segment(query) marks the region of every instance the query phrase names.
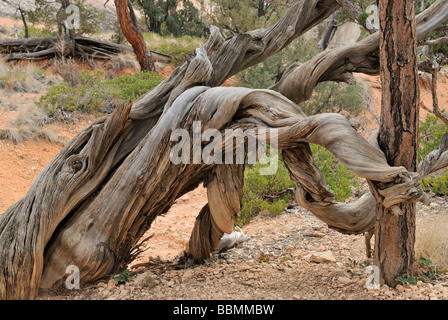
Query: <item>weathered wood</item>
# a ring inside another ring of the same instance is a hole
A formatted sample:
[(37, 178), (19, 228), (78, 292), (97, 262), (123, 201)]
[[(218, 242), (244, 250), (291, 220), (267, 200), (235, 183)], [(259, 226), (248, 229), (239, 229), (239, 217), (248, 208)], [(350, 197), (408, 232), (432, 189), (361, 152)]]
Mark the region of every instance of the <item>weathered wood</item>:
[[(271, 28), (253, 31), (225, 40), (216, 28), (212, 28), (212, 33), (204, 47), (153, 90), (134, 102), (132, 109), (120, 108), (112, 115), (100, 120), (80, 133), (40, 174), (27, 194), (0, 217), (0, 298), (15, 299), (34, 298), (38, 287), (49, 288), (64, 280), (66, 267), (73, 264), (80, 268), (82, 284), (101, 278), (124, 267), (133, 247), (149, 228), (156, 217), (167, 212), (177, 198), (196, 187), (200, 182), (208, 182), (209, 204), (202, 210), (190, 242), (191, 253), (200, 259), (207, 255), (221, 235), (232, 228), (232, 218), (241, 200), (243, 166), (224, 166), (204, 163), (174, 164), (170, 158), (170, 151), (175, 144), (170, 139), (171, 131), (181, 128), (192, 134), (194, 121), (202, 122), (202, 132), (208, 129), (278, 129), (279, 148), (285, 150), (286, 162), (298, 189), (297, 198), (331, 226), (347, 232), (358, 233), (366, 230), (370, 213), (360, 208), (374, 199), (388, 207), (410, 200), (414, 201), (425, 200), (419, 189), (419, 176), (401, 167), (390, 167), (379, 148), (364, 140), (341, 115), (334, 114), (320, 115), (308, 118), (295, 103), (276, 91), (216, 87), (236, 73), (262, 61), (277, 53), (294, 39), (331, 15), (340, 6), (333, 0), (311, 0), (297, 2), (279, 22)], [(312, 162), (308, 143), (317, 143), (329, 149), (351, 170), (360, 176), (372, 180), (370, 193), (350, 209), (334, 201), (334, 195), (326, 186), (322, 175)], [(285, 86), (300, 88), (302, 82), (293, 81)], [(232, 183), (227, 176), (233, 172)], [(221, 203), (222, 199), (229, 199), (225, 205)], [(222, 205), (226, 210), (216, 209)]]
[[(0, 40), (0, 53), (8, 55), (6, 59), (11, 60), (47, 58), (55, 57), (58, 53), (54, 46), (58, 39), (57, 37), (45, 37), (41, 38), (16, 39), (6, 40)], [(132, 53), (133, 51), (132, 46), (120, 45), (108, 42), (81, 36), (75, 36), (75, 46), (80, 46), (92, 56), (96, 53), (99, 54), (104, 53), (109, 60), (111, 56), (121, 53)], [(155, 51), (151, 50), (151, 55), (155, 61), (169, 63), (173, 60), (171, 56)]]
[[(42, 274), (45, 245), (49, 242), (58, 225), (70, 212), (74, 208), (84, 201), (101, 183), (108, 173), (112, 166), (110, 155), (117, 152), (114, 142), (124, 126), (132, 104), (128, 103), (116, 108), (112, 115), (106, 119), (102, 119), (83, 131), (63, 149), (40, 174), (25, 197), (10, 208), (0, 218), (0, 241), (2, 245), (0, 253), (3, 257), (0, 261), (0, 299), (33, 299), (37, 292)], [(41, 184), (41, 180), (52, 181), (52, 183)], [(27, 284), (13, 286), (22, 283)]]

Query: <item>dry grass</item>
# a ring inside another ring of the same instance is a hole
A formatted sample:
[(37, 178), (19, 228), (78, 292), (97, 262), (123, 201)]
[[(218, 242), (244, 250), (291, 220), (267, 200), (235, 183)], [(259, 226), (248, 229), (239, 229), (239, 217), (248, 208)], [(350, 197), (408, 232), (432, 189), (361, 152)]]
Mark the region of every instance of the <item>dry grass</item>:
[(448, 270), (448, 216), (440, 214), (440, 218), (424, 221), (417, 226), (415, 252), (417, 258), (423, 258), (431, 260), (433, 264), (442, 270)]
[(0, 128), (0, 139), (8, 139), (15, 144), (22, 143), (27, 140), (36, 140), (43, 139), (53, 143), (61, 142), (54, 131), (47, 127), (49, 120), (45, 112), (35, 106), (22, 109), (18, 114), (17, 117), (9, 122), (9, 128)]
[(16, 64), (12, 64), (5, 62), (0, 56), (0, 89), (4, 89), (7, 91), (19, 92), (28, 93), (38, 93), (41, 89), (41, 83), (37, 79), (37, 72), (38, 68), (30, 62), (24, 66), (20, 66)]
[(77, 86), (79, 84), (80, 80), (81, 71), (78, 65), (74, 59), (61, 59), (54, 62), (55, 70), (54, 72), (62, 77), (63, 81), (69, 83), (73, 88)]
[(121, 53), (120, 54), (113, 56), (113, 58), (108, 62), (106, 66), (111, 69), (115, 71), (120, 71), (127, 68), (133, 68), (138, 70), (140, 68), (137, 60), (134, 53)]

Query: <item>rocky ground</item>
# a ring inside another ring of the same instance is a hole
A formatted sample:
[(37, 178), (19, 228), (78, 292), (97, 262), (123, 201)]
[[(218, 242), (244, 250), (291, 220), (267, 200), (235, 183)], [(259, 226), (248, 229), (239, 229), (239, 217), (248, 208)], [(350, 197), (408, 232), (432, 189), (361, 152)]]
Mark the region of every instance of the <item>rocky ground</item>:
[[(441, 272), (438, 279), (420, 281), (415, 285), (399, 285), (395, 289), (384, 286), (376, 290), (365, 288), (368, 275), (366, 267), (372, 263), (372, 259), (366, 259), (364, 237), (343, 235), (330, 229), (304, 208), (291, 209), (276, 217), (260, 215), (241, 230), (248, 238), (225, 252), (217, 253), (203, 265), (191, 265), (180, 259), (182, 251), (176, 252), (176, 248), (167, 248), (167, 243), (163, 242), (164, 229), (170, 228), (170, 234), (178, 232), (177, 240), (181, 245), (179, 249), (186, 243), (185, 237), (191, 229), (196, 212), (185, 212), (178, 220), (168, 214), (163, 221), (155, 221), (154, 242), (160, 245), (160, 253), (169, 258), (168, 260), (157, 259), (157, 247), (149, 240), (148, 244), (151, 254), (146, 253), (130, 266), (132, 280), (122, 284), (117, 284), (113, 277), (70, 291), (66, 289), (56, 292), (41, 293), (37, 299), (105, 300), (304, 300), (448, 300), (448, 276)], [(445, 199), (433, 198), (435, 204), (430, 208), (418, 205), (418, 224), (424, 224), (427, 219), (438, 218), (446, 221), (448, 204)], [(185, 206), (185, 202), (197, 202), (204, 190), (200, 189), (179, 202), (176, 206)], [(181, 223), (183, 219), (189, 220), (191, 224)]]

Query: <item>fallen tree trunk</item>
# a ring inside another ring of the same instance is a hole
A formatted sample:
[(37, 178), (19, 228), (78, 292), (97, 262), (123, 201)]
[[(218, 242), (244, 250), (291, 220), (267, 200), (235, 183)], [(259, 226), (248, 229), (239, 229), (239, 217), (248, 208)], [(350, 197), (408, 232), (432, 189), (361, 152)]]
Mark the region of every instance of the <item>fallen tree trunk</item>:
[[(334, 201), (334, 195), (327, 187), (322, 175), (312, 161), (309, 143), (321, 144), (332, 152), (355, 173), (371, 181), (372, 198), (390, 208), (403, 201), (426, 201), (418, 185), (420, 176), (403, 168), (390, 167), (379, 149), (362, 138), (341, 115), (333, 114), (306, 117), (300, 109), (280, 91), (217, 87), (234, 74), (256, 64), (277, 53), (294, 39), (331, 15), (340, 6), (333, 0), (298, 1), (279, 23), (270, 28), (250, 32), (225, 40), (216, 28), (212, 28), (210, 37), (204, 47), (197, 50), (195, 57), (174, 71), (164, 82), (134, 103), (121, 106), (111, 115), (98, 121), (78, 134), (40, 174), (24, 198), (7, 210), (0, 218), (0, 298), (15, 299), (34, 298), (39, 287), (48, 288), (64, 281), (66, 266), (75, 265), (80, 269), (81, 283), (99, 279), (123, 268), (130, 258), (132, 250), (157, 216), (166, 213), (177, 198), (204, 182), (207, 188), (209, 202), (201, 211), (192, 233), (188, 252), (196, 259), (206, 259), (225, 231), (230, 231), (241, 201), (244, 168), (242, 164), (192, 163), (173, 164), (170, 155), (174, 145), (170, 134), (176, 129), (183, 129), (193, 135), (196, 122), (203, 124), (198, 134), (213, 129), (223, 132), (230, 129), (255, 130), (277, 129), (269, 133), (278, 138), (278, 147), (284, 151), (285, 161), (297, 186), (297, 200), (336, 228), (356, 233), (365, 231), (369, 224), (368, 210), (350, 210)], [(294, 82), (299, 92), (303, 82)], [(231, 149), (235, 150), (239, 145), (232, 144)], [(226, 145), (224, 155), (230, 151)], [(211, 145), (205, 143), (198, 148)], [(188, 146), (193, 150), (197, 145)]]
[[(61, 54), (54, 45), (61, 39), (57, 37), (44, 37), (42, 38), (12, 39), (13, 40), (0, 40), (0, 53), (7, 55), (7, 60), (29, 60), (46, 59), (54, 57)], [(110, 59), (115, 55), (122, 53), (133, 53), (133, 50), (131, 46), (120, 45), (112, 43), (81, 36), (75, 36), (75, 52), (80, 56), (88, 58), (105, 59)], [(158, 61), (166, 63), (170, 63), (172, 59), (171, 56), (155, 51), (150, 51), (154, 61)]]

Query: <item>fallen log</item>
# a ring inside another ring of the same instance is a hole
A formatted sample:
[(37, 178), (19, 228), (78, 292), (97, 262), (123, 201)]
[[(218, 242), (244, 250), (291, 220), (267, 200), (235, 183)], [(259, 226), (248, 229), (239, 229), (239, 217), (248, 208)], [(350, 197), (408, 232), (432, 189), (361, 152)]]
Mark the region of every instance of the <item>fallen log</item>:
[[(39, 37), (37, 38), (0, 40), (0, 53), (6, 55), (7, 61), (24, 59), (31, 60), (35, 60), (49, 58), (56, 56), (58, 51), (55, 45), (60, 39), (59, 37)], [(133, 51), (132, 46), (121, 45), (81, 36), (75, 36), (75, 50), (78, 55), (90, 58), (105, 59), (109, 59), (120, 53), (132, 53)], [(150, 50), (152, 56), (155, 62), (171, 63), (172, 59), (170, 55), (164, 54), (156, 51)]]

